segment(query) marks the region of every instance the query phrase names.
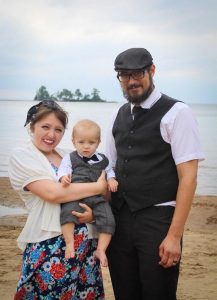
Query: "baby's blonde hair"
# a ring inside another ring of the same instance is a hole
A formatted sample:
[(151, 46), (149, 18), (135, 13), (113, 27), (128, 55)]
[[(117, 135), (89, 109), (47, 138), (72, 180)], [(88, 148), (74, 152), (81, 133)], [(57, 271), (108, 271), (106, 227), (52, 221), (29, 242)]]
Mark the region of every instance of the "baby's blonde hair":
[(101, 130), (98, 124), (95, 122), (91, 120), (85, 119), (78, 121), (74, 126), (72, 132), (72, 139), (74, 138), (78, 129), (81, 129), (85, 131), (90, 129), (95, 130), (96, 134), (96, 138), (97, 136), (100, 142), (101, 136)]

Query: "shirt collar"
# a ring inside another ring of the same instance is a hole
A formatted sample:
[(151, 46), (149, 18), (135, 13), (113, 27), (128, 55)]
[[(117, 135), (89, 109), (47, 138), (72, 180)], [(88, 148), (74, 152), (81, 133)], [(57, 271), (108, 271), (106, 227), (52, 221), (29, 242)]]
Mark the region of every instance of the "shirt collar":
[[(92, 155), (96, 155), (98, 158), (98, 152), (97, 151)], [(77, 152), (78, 155), (82, 158), (84, 157)]]
[[(158, 91), (155, 87), (154, 89), (147, 99), (139, 105), (141, 106), (141, 107), (145, 109), (149, 109), (160, 99), (161, 95), (162, 95), (160, 91)], [(132, 111), (132, 110), (134, 106), (134, 104), (131, 104), (131, 113)]]

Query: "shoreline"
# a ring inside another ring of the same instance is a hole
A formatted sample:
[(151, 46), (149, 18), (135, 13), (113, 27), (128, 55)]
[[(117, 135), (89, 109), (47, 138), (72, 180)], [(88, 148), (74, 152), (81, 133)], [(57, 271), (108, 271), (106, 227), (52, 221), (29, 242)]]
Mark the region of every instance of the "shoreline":
[[(182, 259), (180, 269), (180, 275), (177, 294), (178, 300), (212, 300), (217, 299), (217, 289), (216, 289), (217, 275), (217, 196), (203, 196), (195, 195), (192, 207), (186, 226), (183, 240), (184, 242)], [(0, 261), (1, 265), (0, 274), (0, 299), (8, 300), (13, 299), (14, 292), (18, 280), (21, 263), (21, 252), (17, 246), (16, 240), (26, 219), (25, 215), (13, 215), (0, 217)], [(8, 177), (0, 177), (0, 205), (12, 208), (23, 208), (23, 204), (18, 195), (11, 187)], [(103, 268), (103, 272), (106, 300), (114, 300), (114, 298), (109, 273), (107, 268)]]

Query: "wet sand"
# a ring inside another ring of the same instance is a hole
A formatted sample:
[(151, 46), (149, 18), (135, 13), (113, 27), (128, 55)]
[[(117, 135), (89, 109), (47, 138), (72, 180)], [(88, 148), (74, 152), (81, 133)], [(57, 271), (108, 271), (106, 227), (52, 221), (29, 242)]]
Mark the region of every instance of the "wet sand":
[[(185, 229), (184, 240), (184, 244), (179, 283), (178, 288), (178, 300), (217, 300), (217, 196), (195, 196), (193, 206)], [(18, 280), (21, 263), (21, 252), (16, 244), (16, 239), (25, 221), (26, 217), (22, 215), (4, 216), (0, 217), (0, 299), (5, 300), (9, 300), (13, 299), (13, 295)], [(7, 178), (0, 178), (0, 205), (11, 207), (23, 207), (23, 204), (18, 195), (13, 191)], [(103, 273), (106, 297), (107, 300), (113, 300), (114, 298), (110, 279), (108, 269), (104, 268)]]

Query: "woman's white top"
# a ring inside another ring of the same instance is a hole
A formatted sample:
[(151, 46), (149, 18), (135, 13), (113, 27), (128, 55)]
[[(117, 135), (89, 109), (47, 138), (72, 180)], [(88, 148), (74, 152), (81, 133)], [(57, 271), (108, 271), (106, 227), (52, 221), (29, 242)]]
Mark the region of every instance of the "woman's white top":
[[(54, 170), (46, 157), (34, 146), (32, 142), (27, 143), (24, 147), (20, 147), (14, 150), (9, 160), (9, 167), (8, 172), (12, 187), (17, 191), (24, 202), (28, 213), (28, 217), (25, 225), (17, 240), (18, 245), (20, 249), (25, 250), (26, 244), (31, 243), (40, 242), (57, 236), (61, 234), (60, 215), (60, 204), (52, 203), (46, 201), (24, 189), (29, 183), (40, 180), (52, 180), (57, 182), (57, 177)], [(88, 228), (88, 237), (93, 238), (97, 237), (97, 232), (95, 226), (91, 224), (87, 224)], [(62, 157), (68, 152), (61, 149), (55, 149), (60, 155)]]

